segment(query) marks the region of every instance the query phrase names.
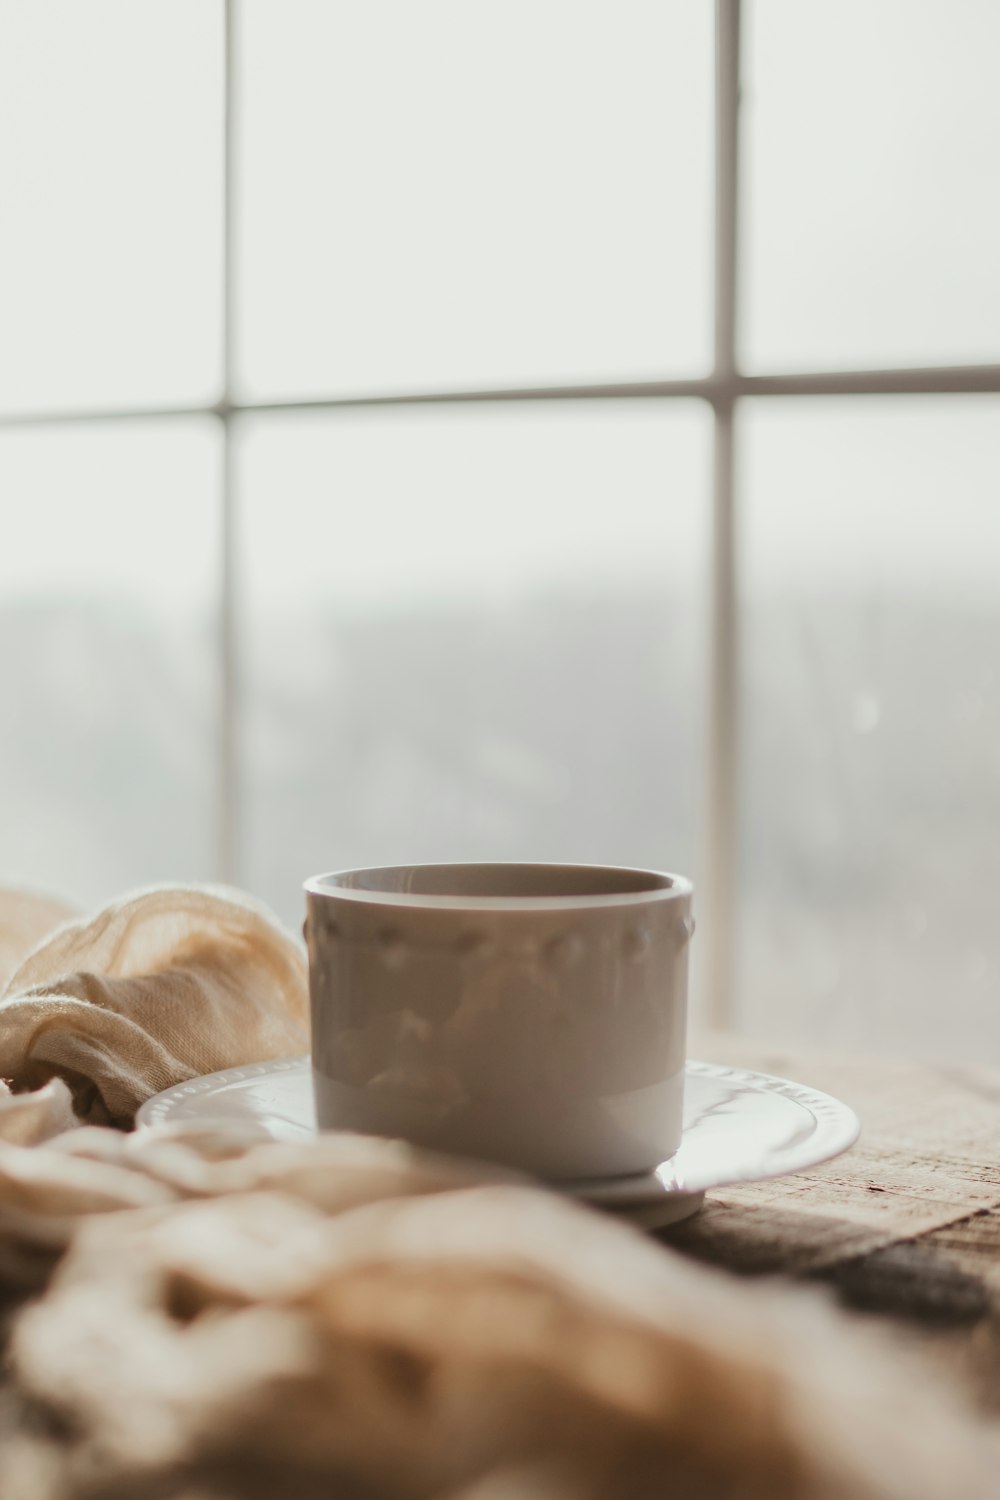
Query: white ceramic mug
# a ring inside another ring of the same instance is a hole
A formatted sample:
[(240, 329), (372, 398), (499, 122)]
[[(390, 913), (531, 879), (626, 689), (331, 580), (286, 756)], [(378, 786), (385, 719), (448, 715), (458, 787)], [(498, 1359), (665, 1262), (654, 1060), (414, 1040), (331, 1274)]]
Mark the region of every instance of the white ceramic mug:
[(686, 1033), (688, 950), (692, 930), (690, 881), (675, 875), (617, 867), (539, 864), (428, 864), (338, 872), (306, 881), (314, 1088), (319, 1126), (399, 1137), (426, 1147), (496, 1162), (554, 1180), (645, 1172), (670, 1156), (680, 1142)]

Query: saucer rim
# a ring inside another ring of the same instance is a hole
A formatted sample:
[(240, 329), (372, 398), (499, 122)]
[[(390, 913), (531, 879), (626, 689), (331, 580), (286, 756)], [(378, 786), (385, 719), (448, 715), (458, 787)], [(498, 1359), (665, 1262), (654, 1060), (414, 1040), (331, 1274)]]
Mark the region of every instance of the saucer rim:
[(768, 1154), (773, 1164), (764, 1166), (760, 1155), (737, 1172), (733, 1169), (680, 1177), (670, 1168), (677, 1154), (650, 1171), (625, 1177), (584, 1179), (572, 1184), (573, 1195), (594, 1203), (625, 1208), (650, 1202), (663, 1195), (688, 1197), (703, 1196), (707, 1190), (774, 1180), (805, 1171), (830, 1161), (853, 1147), (861, 1135), (861, 1122), (855, 1111), (845, 1102), (821, 1090), (775, 1075), (752, 1069), (688, 1059), (684, 1072), (722, 1082), (728, 1081), (741, 1088), (783, 1097), (809, 1111), (817, 1128), (799, 1145), (777, 1148)]
[[(587, 1202), (624, 1209), (649, 1204), (664, 1197), (700, 1199), (707, 1190), (786, 1177), (823, 1164), (853, 1147), (860, 1135), (861, 1123), (851, 1107), (830, 1094), (782, 1077), (751, 1069), (688, 1059), (684, 1074), (708, 1078), (749, 1091), (778, 1095), (807, 1110), (816, 1125), (804, 1141), (740, 1163), (722, 1161), (718, 1169), (695, 1175), (679, 1175), (672, 1167), (678, 1154), (648, 1172), (623, 1176), (578, 1179), (555, 1185), (559, 1190)], [(240, 1065), (199, 1076), (171, 1086), (143, 1102), (136, 1114), (136, 1129), (148, 1129), (169, 1123), (174, 1107), (189, 1097), (212, 1093), (218, 1087), (287, 1072), (312, 1070), (308, 1053), (290, 1057)]]

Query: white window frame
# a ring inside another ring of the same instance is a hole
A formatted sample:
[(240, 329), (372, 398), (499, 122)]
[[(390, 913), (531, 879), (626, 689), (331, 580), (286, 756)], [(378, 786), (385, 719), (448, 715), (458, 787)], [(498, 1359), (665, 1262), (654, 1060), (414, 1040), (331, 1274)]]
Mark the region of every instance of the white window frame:
[(134, 409), (64, 409), (0, 415), (0, 428), (119, 422), (203, 415), (218, 420), (222, 437), (221, 520), (221, 568), (218, 617), (219, 696), (217, 716), (216, 877), (234, 883), (239, 875), (240, 761), (238, 737), (240, 645), (235, 547), (239, 484), (235, 468), (235, 422), (242, 414), (278, 411), (492, 402), (596, 401), (698, 399), (707, 403), (713, 412), (712, 547), (709, 585), (710, 647), (703, 881), (699, 918), (702, 933), (701, 1020), (722, 1027), (734, 1020), (733, 980), (737, 899), (739, 721), (738, 586), (736, 535), (738, 472), (734, 457), (734, 416), (741, 398), (968, 393), (1000, 393), (1000, 364), (757, 375), (743, 373), (737, 362), (737, 298), (740, 265), (738, 223), (739, 206), (741, 0), (716, 0), (714, 301), (714, 361), (711, 374), (693, 379), (430, 392), (263, 402), (241, 399), (235, 390), (237, 328), (236, 295), (239, 267), (236, 204), (240, 101), (237, 59), (239, 0), (223, 0), (225, 25), (222, 382), (220, 399), (202, 404)]

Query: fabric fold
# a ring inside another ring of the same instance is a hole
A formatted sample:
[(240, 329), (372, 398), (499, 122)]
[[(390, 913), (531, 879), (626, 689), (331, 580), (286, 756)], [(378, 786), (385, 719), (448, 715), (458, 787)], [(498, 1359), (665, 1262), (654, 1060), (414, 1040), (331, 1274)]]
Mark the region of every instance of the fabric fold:
[[(235, 892), (178, 885), (135, 893), (110, 904), (94, 916), (61, 925), (16, 965), (0, 998), (0, 1071), (15, 1091), (32, 1090), (59, 1076), (70, 1086), (77, 1115), (85, 1122), (129, 1127), (141, 1102), (173, 1083), (242, 1063), (308, 1051), (307, 971), (303, 947), (257, 904)], [(0, 898), (0, 929), (11, 933), (24, 911), (10, 896)]]

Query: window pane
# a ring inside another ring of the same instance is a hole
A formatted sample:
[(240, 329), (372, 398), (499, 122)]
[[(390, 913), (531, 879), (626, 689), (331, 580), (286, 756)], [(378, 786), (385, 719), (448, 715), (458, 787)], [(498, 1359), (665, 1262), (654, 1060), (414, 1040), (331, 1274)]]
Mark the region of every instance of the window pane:
[(692, 868), (701, 704), (701, 623), (706, 525), (707, 417), (700, 407), (612, 404), (601, 407), (485, 408), (244, 419), (241, 466), (246, 504), (241, 524), (248, 645), (248, 784), (244, 880), (291, 919), (300, 915), (302, 879), (313, 872), (367, 863), (462, 859), (569, 859)]
[(101, 428), (19, 431), (0, 434), (0, 493), (4, 544), (0, 551), (0, 690), (4, 705), (4, 732), (0, 740), (0, 880), (57, 890), (83, 903), (97, 902), (130, 886), (165, 879), (205, 879), (214, 875), (215, 678), (212, 628), (217, 554), (217, 436), (211, 423), (180, 421)]
[(0, 329), (0, 409), (193, 402), (215, 394), (220, 368), (222, 6), (198, 0), (32, 0), (0, 8)]
[(749, 404), (743, 434), (746, 469), (745, 580), (745, 691), (742, 1024), (847, 1046), (955, 1057), (1000, 1057), (1000, 929), (996, 921), (1000, 861), (1000, 399), (982, 398)]
[(751, 367), (816, 368), (1000, 360), (1000, 197), (997, 166), (1000, 156), (1000, 91), (995, 84), (1000, 47), (1000, 7), (992, 0), (853, 0), (831, 5), (770, 0), (753, 4), (748, 20), (745, 159), (747, 255), (745, 349)]
[(242, 377), (255, 395), (441, 387), (686, 372), (706, 366), (710, 340), (712, 11), (684, 0), (547, 0), (478, 5), (462, 0), (248, 0), (240, 9), (244, 132), (241, 163)]

